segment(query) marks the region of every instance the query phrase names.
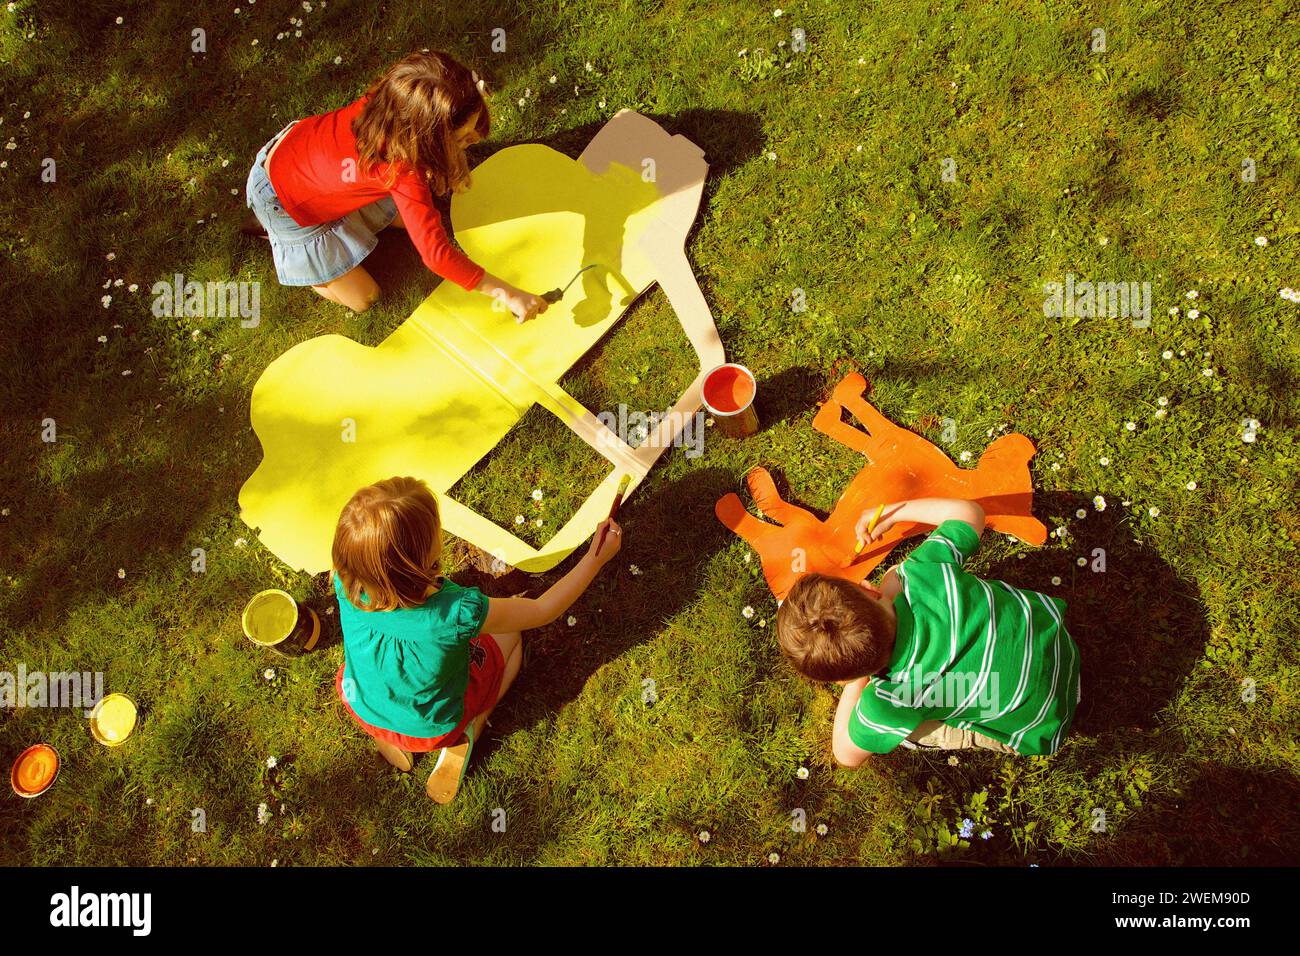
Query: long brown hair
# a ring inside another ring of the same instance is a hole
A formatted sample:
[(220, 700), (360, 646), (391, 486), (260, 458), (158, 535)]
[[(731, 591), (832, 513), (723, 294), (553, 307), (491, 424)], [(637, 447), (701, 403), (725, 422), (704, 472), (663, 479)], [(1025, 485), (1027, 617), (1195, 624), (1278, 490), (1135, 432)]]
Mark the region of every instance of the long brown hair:
[(359, 489), (342, 510), (333, 540), (332, 561), (349, 601), (360, 610), (380, 611), (421, 606), (441, 579), (441, 530), (437, 500), (424, 482), (410, 477), (396, 477)]
[[(467, 188), (470, 180), (467, 157), (456, 142), (455, 133), (478, 114), (475, 130), (484, 139), (491, 132), (489, 111), (473, 72), (448, 54), (434, 51), (413, 53), (401, 59), (370, 85), (365, 105), (352, 124), (362, 173), (370, 176), (381, 162), (404, 166), (424, 174), (435, 196)], [(396, 167), (389, 172), (389, 185), (397, 175)]]

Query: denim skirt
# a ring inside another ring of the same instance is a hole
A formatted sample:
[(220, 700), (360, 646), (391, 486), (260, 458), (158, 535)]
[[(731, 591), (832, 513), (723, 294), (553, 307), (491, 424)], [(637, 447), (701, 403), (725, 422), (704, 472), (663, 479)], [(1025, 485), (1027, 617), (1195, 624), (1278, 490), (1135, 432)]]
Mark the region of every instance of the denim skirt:
[(392, 223), (398, 213), (392, 197), (386, 196), (338, 219), (312, 226), (300, 226), (283, 208), (274, 190), (264, 165), (268, 153), (293, 125), (292, 122), (262, 147), (248, 176), (245, 201), (267, 233), (279, 283), (288, 286), (323, 285), (344, 275), (360, 264), (374, 249), (378, 242), (377, 233)]

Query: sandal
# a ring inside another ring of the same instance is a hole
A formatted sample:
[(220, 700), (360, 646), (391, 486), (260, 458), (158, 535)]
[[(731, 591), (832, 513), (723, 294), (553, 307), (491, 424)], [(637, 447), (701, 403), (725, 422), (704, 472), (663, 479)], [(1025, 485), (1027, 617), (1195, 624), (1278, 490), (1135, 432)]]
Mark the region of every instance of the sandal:
[(439, 804), (449, 804), (457, 794), (467, 768), (474, 741), (472, 721), (466, 728), (466, 739), (460, 744), (442, 749), (427, 782), (426, 791), (429, 797)]

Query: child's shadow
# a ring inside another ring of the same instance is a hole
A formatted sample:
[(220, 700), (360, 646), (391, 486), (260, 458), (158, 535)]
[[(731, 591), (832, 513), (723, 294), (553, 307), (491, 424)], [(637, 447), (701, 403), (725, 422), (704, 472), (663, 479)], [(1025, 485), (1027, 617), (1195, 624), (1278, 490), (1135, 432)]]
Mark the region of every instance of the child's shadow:
[[(641, 488), (618, 518), (627, 542), (568, 613), (549, 627), (525, 633), (525, 663), (517, 679), (492, 716), (493, 730), (485, 742), (485, 753), (511, 731), (537, 723), (578, 697), (593, 673), (657, 631), (662, 623), (695, 600), (703, 579), (700, 567), (729, 541), (730, 532), (712, 517), (712, 503), (735, 483), (734, 475), (719, 467), (696, 467), (677, 480), (653, 480)], [(528, 588), (528, 596), (536, 597), (567, 571), (586, 550), (586, 544), (560, 566), (543, 575), (528, 575), (515, 571), (496, 579), (468, 568), (453, 575), (459, 584), (479, 586), (490, 596), (507, 596)], [(566, 625), (570, 614), (577, 620), (573, 627)], [(629, 569), (635, 564), (640, 573), (634, 576)]]
[[(1203, 651), (1209, 632), (1196, 584), (1182, 578), (1153, 550), (1137, 541), (1128, 530), (1120, 500), (1108, 500), (1106, 511), (1096, 512), (1091, 495), (1079, 492), (1053, 492), (1036, 495), (1034, 513), (1052, 529), (1065, 521), (1071, 532), (1068, 550), (1045, 549), (977, 568), (979, 576), (1061, 597), (1067, 602), (1066, 625), (1082, 652), (1081, 701), (1074, 728), (1084, 733), (1098, 734), (1126, 726), (1148, 728), (1157, 725), (1161, 713), (1181, 687)], [(1075, 517), (1080, 508), (1088, 512), (1085, 519)], [(1062, 580), (1059, 586), (1051, 584), (1054, 575)]]

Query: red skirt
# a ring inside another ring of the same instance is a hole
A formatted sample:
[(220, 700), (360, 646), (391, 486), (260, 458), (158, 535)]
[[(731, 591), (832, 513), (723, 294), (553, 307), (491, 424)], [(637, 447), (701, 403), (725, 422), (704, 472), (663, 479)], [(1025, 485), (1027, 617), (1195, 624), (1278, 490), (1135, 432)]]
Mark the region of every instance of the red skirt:
[(346, 710), (361, 728), (373, 737), (410, 752), (429, 752), (460, 743), (470, 722), (495, 704), (504, 674), (505, 661), (499, 646), (491, 634), (481, 633), (470, 641), (470, 656), (469, 679), (465, 694), (462, 719), (454, 729), (438, 737), (422, 738), (410, 736), (368, 724), (353, 711), (344, 694), (342, 685), (344, 668), (341, 664), (336, 677), (336, 691)]

